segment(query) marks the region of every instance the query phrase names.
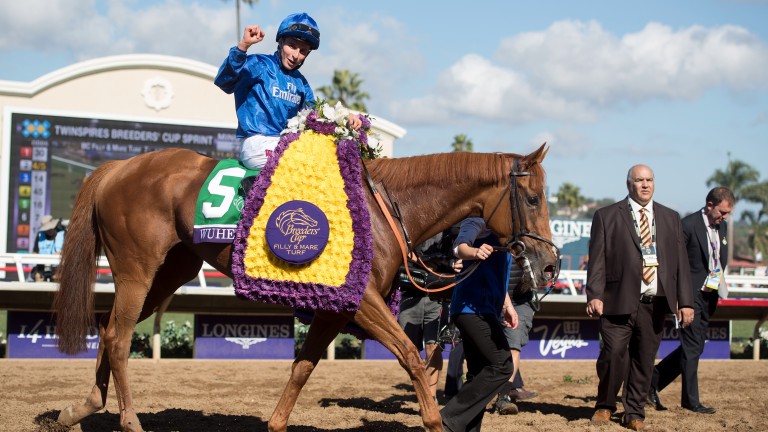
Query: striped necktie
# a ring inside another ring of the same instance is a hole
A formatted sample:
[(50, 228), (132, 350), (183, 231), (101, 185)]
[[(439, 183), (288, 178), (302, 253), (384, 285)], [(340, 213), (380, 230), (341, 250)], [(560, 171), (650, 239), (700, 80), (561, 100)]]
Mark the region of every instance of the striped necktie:
[[(640, 236), (643, 246), (646, 247), (650, 246), (652, 242), (650, 227), (646, 213), (646, 209), (640, 207)], [(643, 281), (647, 286), (655, 279), (655, 267), (643, 266)]]

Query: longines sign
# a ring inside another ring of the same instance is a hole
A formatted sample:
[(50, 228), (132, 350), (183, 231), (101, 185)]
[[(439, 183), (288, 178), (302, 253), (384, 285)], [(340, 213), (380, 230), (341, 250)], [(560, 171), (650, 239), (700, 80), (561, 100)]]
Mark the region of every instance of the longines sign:
[(294, 359), (294, 329), (292, 316), (195, 315), (195, 358), (214, 359)]

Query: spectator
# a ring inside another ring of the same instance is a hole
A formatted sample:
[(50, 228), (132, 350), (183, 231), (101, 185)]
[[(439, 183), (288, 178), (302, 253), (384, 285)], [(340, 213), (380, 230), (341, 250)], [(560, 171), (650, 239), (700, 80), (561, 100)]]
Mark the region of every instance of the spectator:
[(587, 315), (599, 317), (599, 331), (602, 343), (596, 365), (599, 382), (595, 411), (591, 419), (593, 425), (607, 425), (618, 406), (616, 400), (620, 385), (624, 382), (622, 425), (633, 430), (642, 430), (646, 428), (644, 408), (650, 386), (655, 357), (660, 343), (666, 315), (674, 311), (685, 327), (693, 321), (692, 298), (683, 232), (679, 216), (676, 212), (652, 200), (655, 188), (653, 171), (645, 165), (635, 165), (628, 172), (626, 182), (629, 195), (626, 199), (598, 210), (593, 217), (589, 254), (590, 258), (587, 280)]
[[(439, 336), (440, 330), (448, 321), (447, 307), (448, 303), (430, 298), (425, 291), (415, 287), (403, 269), (401, 272), (399, 288), (401, 292), (400, 310), (398, 321), (406, 334), (419, 351), (425, 350), (425, 358), (426, 372), (429, 382), (432, 397), (437, 401), (437, 386), (443, 366), (442, 352), (439, 348)], [(451, 260), (451, 249), (450, 229), (434, 236), (415, 248), (418, 254), (431, 266), (438, 272), (452, 272), (461, 268), (461, 260)], [(445, 281), (425, 271), (416, 269), (416, 256), (412, 256), (412, 262), (409, 270), (416, 283), (423, 287), (435, 288), (449, 284), (450, 280)], [(447, 244), (447, 248), (441, 246)]]
[(694, 298), (694, 318), (691, 325), (679, 330), (680, 346), (669, 354), (654, 368), (651, 388), (648, 397), (648, 402), (658, 410), (666, 410), (657, 394), (682, 374), (682, 389), (681, 406), (696, 413), (711, 414), (716, 412), (715, 408), (702, 405), (699, 398), (698, 379), (698, 368), (699, 360), (703, 352), (710, 320), (716, 310), (719, 298), (727, 298), (727, 285), (725, 281), (725, 269), (728, 263), (727, 225), (725, 221), (732, 212), (735, 204), (734, 194), (726, 187), (715, 187), (706, 195), (705, 205), (702, 209), (682, 219), (682, 224), (690, 270), (690, 289)]
[[(38, 231), (33, 249), (33, 253), (37, 254), (56, 255), (60, 254), (63, 247), (65, 232), (60, 219), (56, 219), (49, 215), (44, 215), (41, 219), (41, 224)], [(46, 264), (37, 264), (32, 272), (32, 276), (35, 282), (52, 281), (57, 266)]]

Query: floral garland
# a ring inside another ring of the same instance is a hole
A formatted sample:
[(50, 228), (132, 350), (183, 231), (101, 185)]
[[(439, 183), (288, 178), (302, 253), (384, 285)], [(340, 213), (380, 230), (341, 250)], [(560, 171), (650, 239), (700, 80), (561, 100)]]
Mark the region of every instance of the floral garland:
[(281, 135), (301, 133), (306, 130), (312, 130), (321, 134), (334, 136), (337, 145), (344, 141), (353, 141), (357, 143), (361, 157), (368, 159), (375, 159), (381, 155), (381, 146), (371, 147), (368, 142), (368, 133), (371, 127), (371, 122), (368, 116), (364, 114), (357, 114), (363, 124), (358, 131), (346, 125), (351, 112), (339, 102), (332, 106), (326, 102), (317, 101), (314, 107), (308, 107), (302, 110), (294, 117), (289, 120), (286, 129), (282, 130)]
[[(339, 104), (333, 107), (326, 104), (319, 104), (318, 109), (304, 110), (291, 121), (282, 136), (278, 145), (251, 189), (237, 230), (234, 244), (232, 269), (236, 296), (254, 301), (281, 304), (295, 309), (322, 310), (340, 312), (354, 312), (358, 309), (368, 282), (373, 260), (373, 237), (365, 192), (362, 187), (362, 166), (359, 162), (359, 157), (370, 158), (375, 149), (368, 147), (367, 132), (372, 124), (365, 115), (359, 115), (363, 125), (357, 132), (346, 126), (349, 112)], [(348, 197), (346, 206), (349, 210), (354, 234), (352, 257), (344, 282), (339, 286), (331, 286), (311, 281), (278, 281), (258, 277), (252, 278), (246, 274), (244, 262), (251, 227), (264, 202), (274, 174), (284, 153), (292, 142), (298, 140), (302, 131), (308, 130), (334, 138), (340, 171), (344, 180), (344, 191)], [(385, 299), (391, 310), (397, 310), (399, 298), (396, 294)]]

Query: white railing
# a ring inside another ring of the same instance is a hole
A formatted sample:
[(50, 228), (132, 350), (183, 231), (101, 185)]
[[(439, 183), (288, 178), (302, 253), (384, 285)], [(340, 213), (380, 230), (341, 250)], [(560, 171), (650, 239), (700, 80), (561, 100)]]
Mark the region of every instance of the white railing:
[[(0, 254), (0, 289), (5, 285), (12, 284), (17, 287), (19, 283), (37, 286), (52, 286), (55, 291), (55, 283), (44, 283), (29, 281), (29, 274), (36, 265), (59, 265), (60, 255), (28, 254)], [(200, 287), (204, 293), (209, 286), (207, 278), (229, 279), (205, 262), (198, 273), (197, 279), (189, 284), (195, 287)], [(110, 268), (106, 257), (101, 256), (96, 267), (99, 274), (97, 285), (99, 289), (107, 292), (112, 285)], [(227, 286), (232, 287), (230, 279)]]
[[(727, 274), (725, 277), (728, 287), (729, 295), (742, 297), (756, 295), (754, 294), (768, 295), (768, 276), (752, 276), (733, 274)], [(551, 294), (560, 294), (572, 296), (584, 295), (583, 287), (586, 286), (587, 271), (583, 270), (562, 270), (560, 274), (556, 285)]]
[[(4, 284), (13, 283), (25, 283), (31, 285), (37, 285), (41, 283), (28, 282), (28, 276), (34, 266), (39, 264), (50, 265), (58, 265), (60, 255), (24, 254), (7, 254), (0, 254), (0, 280), (0, 290)], [(726, 276), (729, 292), (735, 296), (768, 295), (768, 276), (750, 276), (733, 274)], [(580, 296), (584, 294), (583, 288), (586, 284), (587, 272), (583, 270), (562, 270), (555, 288), (550, 295)], [(197, 292), (209, 294), (208, 285), (208, 278), (226, 279), (224, 287), (231, 287), (231, 281), (205, 262), (198, 274), (197, 279), (179, 290), (178, 294), (190, 294)], [(98, 263), (98, 270), (100, 274), (101, 290), (109, 292), (111, 285), (111, 275), (107, 258), (102, 256)], [(16, 277), (11, 276), (7, 273), (15, 273)], [(55, 284), (50, 284), (53, 288), (55, 291)], [(195, 290), (196, 286), (203, 290)], [(231, 289), (226, 292), (232, 293)]]

